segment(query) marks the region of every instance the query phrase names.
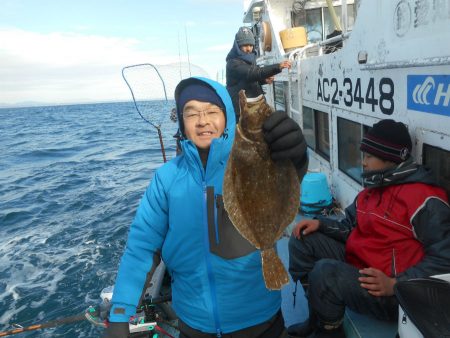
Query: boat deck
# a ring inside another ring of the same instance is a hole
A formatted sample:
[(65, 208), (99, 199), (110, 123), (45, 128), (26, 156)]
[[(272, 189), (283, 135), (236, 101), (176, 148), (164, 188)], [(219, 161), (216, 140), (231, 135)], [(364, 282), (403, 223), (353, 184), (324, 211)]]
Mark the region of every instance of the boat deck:
[[(394, 338), (397, 334), (397, 323), (382, 321), (347, 310), (344, 322), (344, 327), (347, 338)], [(289, 284), (282, 288), (282, 310), (286, 327), (303, 321), (307, 319), (309, 314), (304, 289), (300, 283), (297, 284), (297, 289), (295, 293), (295, 306), (294, 303), (294, 298), (295, 284), (289, 276)], [(278, 255), (287, 269), (289, 260), (288, 245), (289, 238), (285, 235), (277, 244)], [(303, 216), (299, 214), (294, 222), (288, 227), (287, 232), (291, 233), (293, 227)]]
[[(397, 323), (387, 322), (381, 321), (347, 310), (344, 323), (344, 327), (347, 338), (394, 338), (397, 334)], [(282, 295), (282, 310), (286, 327), (303, 321), (307, 319), (309, 314), (304, 289), (300, 283), (297, 284), (297, 289), (295, 293), (295, 303), (294, 298), (295, 284), (289, 275), (289, 284), (283, 287), (281, 291)], [(288, 244), (289, 238), (286, 234), (278, 241), (277, 246), (278, 255), (285, 266), (286, 270), (288, 270), (289, 255), (288, 250)], [(153, 277), (154, 284), (161, 284), (164, 272), (164, 266), (159, 266)], [(162, 326), (171, 334), (175, 337), (178, 337), (178, 332), (171, 327), (163, 324)], [(287, 229), (286, 233), (291, 233), (293, 227), (303, 216), (299, 214), (291, 225)]]

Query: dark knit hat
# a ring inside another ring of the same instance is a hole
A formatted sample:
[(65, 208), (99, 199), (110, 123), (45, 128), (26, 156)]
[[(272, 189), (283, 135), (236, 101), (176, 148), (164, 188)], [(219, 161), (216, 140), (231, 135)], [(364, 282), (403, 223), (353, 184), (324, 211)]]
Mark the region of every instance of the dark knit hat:
[(225, 115), (225, 108), (224, 104), (222, 100), (213, 88), (202, 81), (193, 78), (189, 78), (181, 81), (178, 85), (175, 91), (175, 98), (176, 102), (178, 119), (181, 133), (185, 136), (184, 131), (184, 126), (182, 113), (185, 105), (188, 101), (195, 100), (211, 103), (220, 107)]
[(250, 45), (254, 46), (255, 44), (255, 39), (253, 34), (250, 28), (246, 27), (240, 27), (238, 31), (235, 36), (235, 39), (239, 47), (243, 45)]
[(397, 122), (390, 119), (386, 119), (378, 122), (373, 125), (362, 139), (360, 150), (371, 154), (379, 158), (397, 163), (401, 163), (410, 157), (412, 146), (412, 141), (406, 126), (401, 122)]

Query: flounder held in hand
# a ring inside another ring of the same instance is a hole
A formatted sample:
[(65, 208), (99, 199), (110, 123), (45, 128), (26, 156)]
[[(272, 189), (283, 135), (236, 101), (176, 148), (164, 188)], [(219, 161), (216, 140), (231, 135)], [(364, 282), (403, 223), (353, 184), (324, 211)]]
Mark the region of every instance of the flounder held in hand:
[(298, 177), (294, 165), (288, 160), (275, 163), (270, 157), (269, 147), (263, 138), (262, 124), (273, 111), (265, 101), (263, 95), (253, 99), (247, 99), (242, 89), (239, 94), (241, 114), (237, 128), (233, 145), (225, 172), (223, 190), (224, 205), (230, 219), (240, 234), (261, 251), (264, 281), (268, 289), (279, 289), (288, 282), (288, 275), (274, 248), (277, 240), (281, 237), (284, 230), (294, 219), (298, 211), (300, 190)]

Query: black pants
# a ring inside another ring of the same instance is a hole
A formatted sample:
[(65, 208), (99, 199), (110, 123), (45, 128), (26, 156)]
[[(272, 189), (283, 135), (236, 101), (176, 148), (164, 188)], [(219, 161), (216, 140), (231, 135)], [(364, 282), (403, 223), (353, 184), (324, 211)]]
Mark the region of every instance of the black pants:
[(398, 302), (394, 296), (384, 297), (376, 297), (369, 294), (366, 289), (362, 288), (358, 280), (359, 272), (357, 268), (345, 262), (345, 244), (337, 241), (319, 232), (315, 232), (306, 236), (299, 240), (291, 236), (289, 243), (289, 272), (295, 282), (307, 276), (309, 285), (307, 295), (309, 306), (318, 316), (322, 321), (333, 323), (337, 322), (343, 318), (346, 306), (356, 312), (372, 316), (382, 320), (396, 320), (398, 315)]
[[(225, 333), (220, 336), (226, 338), (280, 338), (287, 337), (285, 330), (283, 317), (280, 309), (276, 315), (269, 320), (263, 323), (247, 328), (237, 331), (229, 333)], [(216, 334), (206, 333), (193, 329), (179, 319), (179, 327), (180, 333), (179, 338), (214, 338), (218, 336)]]

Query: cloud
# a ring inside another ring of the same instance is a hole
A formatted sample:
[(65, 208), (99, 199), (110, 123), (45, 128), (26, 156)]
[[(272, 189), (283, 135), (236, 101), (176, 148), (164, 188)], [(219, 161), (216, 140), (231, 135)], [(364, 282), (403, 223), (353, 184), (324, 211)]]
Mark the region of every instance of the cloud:
[(0, 29), (0, 76), (1, 80), (0, 97), (0, 103), (13, 104), (28, 101), (37, 101), (45, 103), (62, 103), (93, 102), (130, 99), (130, 96), (121, 77), (121, 69), (126, 65), (150, 62), (156, 64), (164, 64), (178, 61), (178, 57), (167, 55), (167, 52), (152, 45), (152, 50), (143, 50), (141, 41), (134, 39), (123, 39), (115, 37), (107, 37), (95, 35), (84, 35), (77, 33), (51, 33), (45, 34), (16, 29)]

